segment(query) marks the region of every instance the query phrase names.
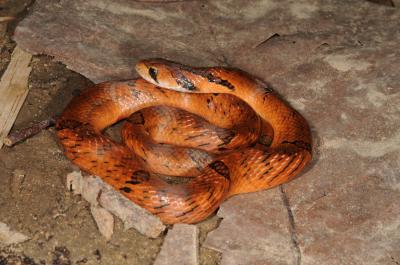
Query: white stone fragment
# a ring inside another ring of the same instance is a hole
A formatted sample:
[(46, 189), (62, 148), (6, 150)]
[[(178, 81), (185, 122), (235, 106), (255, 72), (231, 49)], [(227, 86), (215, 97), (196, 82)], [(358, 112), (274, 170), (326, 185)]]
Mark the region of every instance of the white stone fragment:
[(102, 192), (98, 199), (100, 205), (118, 217), (123, 221), (125, 229), (134, 228), (145, 235), (150, 237), (155, 238), (159, 236), (161, 232), (165, 230), (165, 226), (157, 216), (151, 214), (151, 213), (137, 205), (109, 186), (107, 184), (106, 188), (102, 189)]
[(29, 239), (29, 237), (23, 234), (16, 231), (11, 230), (8, 226), (7, 224), (0, 222), (0, 246), (2, 245), (9, 246), (7, 245), (18, 244), (24, 242)]
[[(81, 196), (91, 204), (93, 214), (93, 206), (102, 206), (102, 215), (106, 211), (110, 212), (123, 221), (125, 229), (133, 228), (137, 230), (148, 237), (155, 238), (159, 236), (161, 232), (165, 230), (165, 226), (160, 219), (131, 201), (107, 184), (103, 182), (100, 178), (92, 176), (83, 177), (80, 172), (73, 172), (67, 175), (67, 187), (70, 191), (72, 189), (75, 194), (81, 194)], [(103, 233), (99, 227), (100, 232), (104, 235)]]
[(99, 206), (93, 206), (92, 204), (91, 209), (91, 213), (94, 219), (101, 234), (105, 237), (107, 241), (110, 240), (113, 234), (114, 224), (114, 219), (112, 214), (105, 209)]
[(75, 194), (81, 194), (82, 192), (82, 186), (83, 178), (80, 172), (74, 171), (68, 174), (67, 173), (66, 182), (66, 186), (68, 190), (73, 192)]

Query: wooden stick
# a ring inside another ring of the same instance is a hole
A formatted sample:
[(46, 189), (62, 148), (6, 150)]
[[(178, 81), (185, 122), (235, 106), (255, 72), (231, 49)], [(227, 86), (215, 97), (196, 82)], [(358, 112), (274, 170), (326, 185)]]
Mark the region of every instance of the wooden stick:
[(10, 147), (16, 144), (17, 143), (27, 139), (35, 135), (43, 130), (47, 128), (55, 125), (56, 119), (55, 117), (51, 117), (47, 119), (34, 124), (31, 126), (17, 131), (9, 134), (8, 136), (4, 138), (3, 142), (6, 146)]
[(2, 146), (4, 137), (7, 136), (28, 93), (28, 78), (31, 71), (30, 63), (32, 55), (24, 51), (17, 46), (12, 53), (11, 60), (6, 70), (1, 78), (0, 85), (0, 149)]

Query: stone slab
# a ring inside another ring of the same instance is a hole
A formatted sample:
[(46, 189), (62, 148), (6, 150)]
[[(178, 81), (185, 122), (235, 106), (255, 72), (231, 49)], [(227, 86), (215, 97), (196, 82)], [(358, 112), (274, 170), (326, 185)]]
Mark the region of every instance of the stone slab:
[(219, 227), (215, 230), (209, 233), (204, 246), (218, 251), (223, 253), (221, 265), (241, 264), (242, 265), (253, 265), (272, 264), (287, 265), (294, 264), (297, 258), (291, 239), (290, 225), (287, 212), (278, 189), (274, 189), (269, 192), (259, 192), (250, 194), (240, 195), (230, 199), (221, 206), (217, 216), (224, 218)]

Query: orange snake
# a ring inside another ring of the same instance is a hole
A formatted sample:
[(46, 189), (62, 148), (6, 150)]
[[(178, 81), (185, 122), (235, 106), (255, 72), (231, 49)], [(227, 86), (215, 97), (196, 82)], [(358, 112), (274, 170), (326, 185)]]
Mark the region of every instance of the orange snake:
[[(86, 172), (97, 175), (132, 201), (156, 215), (165, 223), (195, 223), (204, 219), (216, 210), (223, 201), (236, 194), (268, 189), (293, 179), (312, 158), (310, 129), (305, 119), (285, 102), (264, 82), (240, 70), (220, 67), (196, 68), (161, 59), (150, 59), (137, 62), (136, 70), (142, 78), (131, 80), (100, 83), (85, 90), (71, 101), (58, 120), (56, 126), (58, 136), (68, 158)], [(116, 142), (102, 131), (122, 119), (128, 119), (122, 129), (123, 143)], [(161, 175), (193, 177), (183, 183), (172, 183)]]

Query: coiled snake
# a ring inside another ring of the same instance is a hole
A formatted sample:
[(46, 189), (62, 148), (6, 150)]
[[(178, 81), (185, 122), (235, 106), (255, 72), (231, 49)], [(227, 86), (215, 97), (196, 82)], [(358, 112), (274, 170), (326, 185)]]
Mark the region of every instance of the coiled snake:
[[(305, 119), (285, 102), (264, 82), (240, 70), (220, 67), (196, 68), (161, 59), (141, 60), (135, 67), (141, 78), (131, 80), (100, 83), (85, 90), (71, 101), (58, 120), (56, 126), (58, 136), (68, 158), (83, 170), (100, 177), (131, 200), (161, 218), (164, 223), (193, 223), (201, 221), (215, 211), (222, 202), (235, 194), (252, 192), (270, 188), (293, 179), (311, 159), (311, 136), (309, 127)], [(118, 143), (103, 133), (104, 129), (123, 119), (128, 119), (122, 130), (122, 143)], [(175, 184), (161, 175), (183, 176), (192, 177), (188, 182)]]

